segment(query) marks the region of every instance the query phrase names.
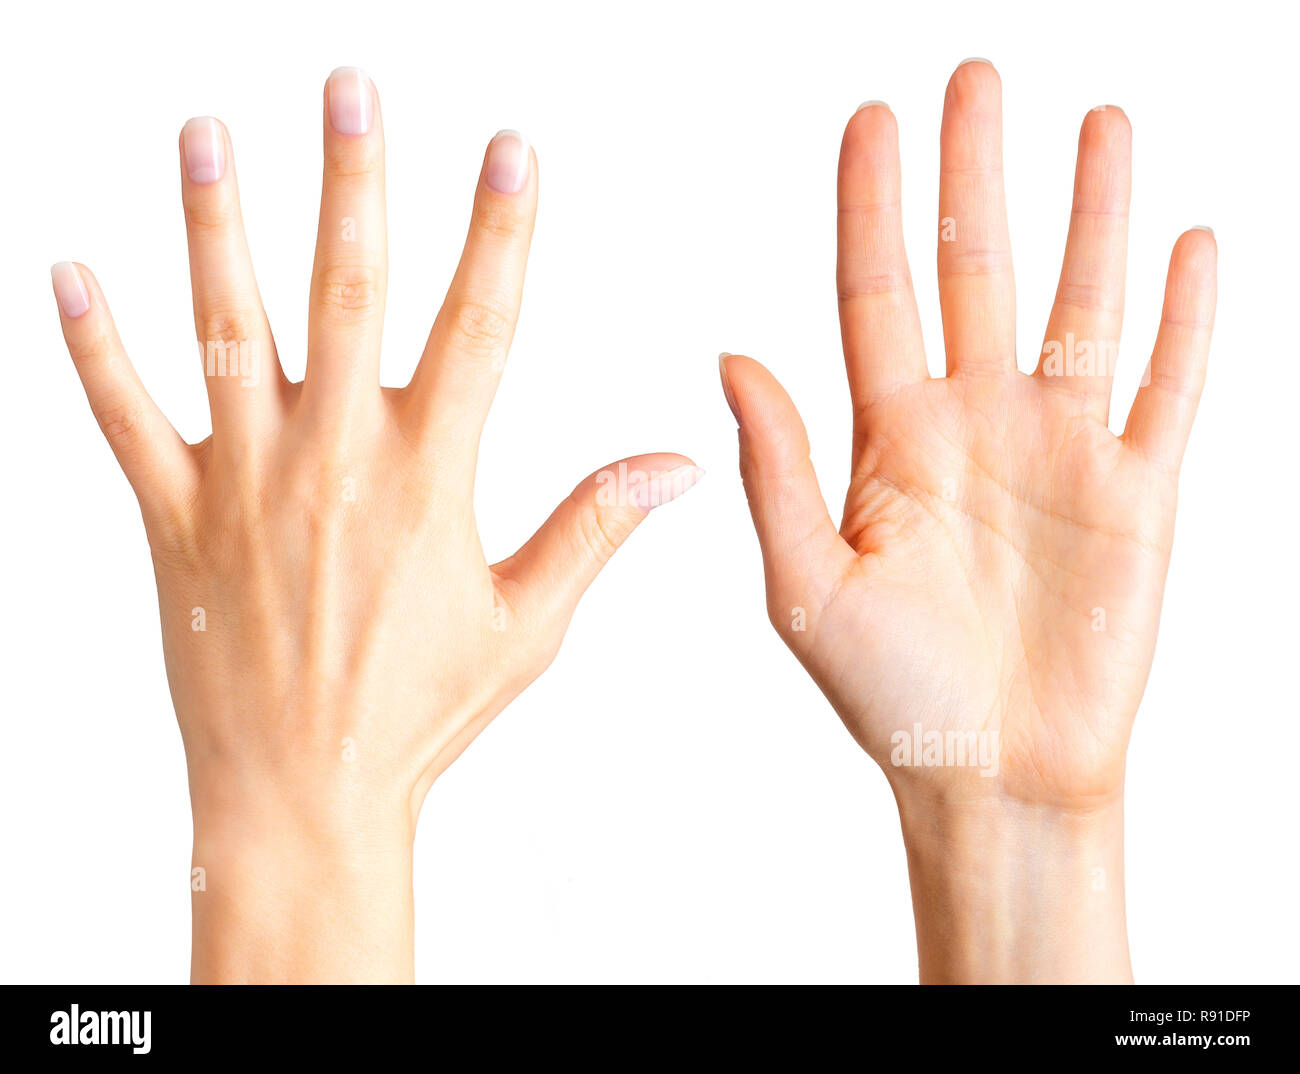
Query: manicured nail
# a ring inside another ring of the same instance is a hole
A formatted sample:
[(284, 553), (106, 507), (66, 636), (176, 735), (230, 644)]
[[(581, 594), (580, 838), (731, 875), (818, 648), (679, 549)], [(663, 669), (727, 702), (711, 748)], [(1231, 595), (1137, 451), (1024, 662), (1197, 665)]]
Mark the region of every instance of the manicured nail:
[(182, 131), (182, 148), (185, 168), (189, 179), (196, 184), (207, 184), (215, 182), (223, 176), (226, 165), (225, 143), (219, 124), (212, 117), (199, 117), (188, 120)]
[(500, 193), (513, 194), (523, 189), (527, 182), (530, 165), (530, 152), (528, 140), (519, 132), (512, 130), (502, 130), (493, 137), (488, 149), (485, 173), (485, 182), (492, 189)]
[(664, 472), (651, 474), (641, 481), (629, 483), (628, 496), (631, 503), (646, 512), (674, 500), (694, 486), (704, 474), (704, 470), (698, 466), (688, 465)]
[(882, 107), (888, 110), (889, 106), (887, 103), (881, 100), (870, 100), (860, 104), (856, 111), (859, 112), (871, 107)]
[(1203, 225), (1197, 225), (1192, 228), (1192, 230), (1197, 230), (1205, 232), (1209, 234), (1213, 237), (1215, 235), (1213, 228)]
[(90, 305), (88, 293), (76, 265), (70, 262), (61, 262), (52, 266), (51, 271), (52, 284), (59, 307), (65, 317), (76, 318), (86, 313)]
[(719, 355), (719, 371), (725, 398), (732, 413), (738, 424), (742, 420), (730, 385), (726, 367), (726, 359), (732, 356), (728, 353), (724, 352)]
[(330, 74), (327, 84), (328, 105), (331, 125), (337, 133), (344, 135), (364, 135), (370, 130), (373, 118), (373, 93), (370, 79), (361, 69), (353, 67), (340, 67)]
[(986, 58), (980, 57), (970, 57), (960, 62), (957, 66), (959, 67), (971, 63), (983, 63), (992, 66), (992, 62)]

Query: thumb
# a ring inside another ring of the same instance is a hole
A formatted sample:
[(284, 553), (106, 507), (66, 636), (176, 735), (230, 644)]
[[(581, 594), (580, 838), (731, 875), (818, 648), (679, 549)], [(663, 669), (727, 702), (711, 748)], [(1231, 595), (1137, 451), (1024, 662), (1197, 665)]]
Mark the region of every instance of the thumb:
[(683, 455), (660, 453), (631, 457), (602, 468), (584, 479), (515, 555), (493, 567), (494, 574), (517, 590), (516, 605), (533, 621), (567, 623), (583, 593), (622, 543), (654, 508), (671, 501), (694, 486), (705, 472)]
[(722, 354), (719, 363), (724, 393), (739, 425), (740, 470), (763, 555), (770, 615), (775, 625), (789, 621), (789, 604), (821, 603), (856, 556), (840, 536), (823, 499), (810, 456), (810, 447), (803, 421), (785, 390), (765, 367), (748, 357)]

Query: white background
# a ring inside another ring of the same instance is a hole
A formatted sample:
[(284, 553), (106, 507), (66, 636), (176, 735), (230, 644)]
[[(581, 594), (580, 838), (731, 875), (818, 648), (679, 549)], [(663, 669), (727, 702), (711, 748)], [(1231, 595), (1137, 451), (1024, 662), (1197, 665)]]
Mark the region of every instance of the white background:
[(1168, 252), (1183, 228), (1211, 224), (1221, 245), (1219, 306), (1209, 382), (1188, 455), (1159, 649), (1129, 753), (1127, 858), (1130, 930), (1136, 975), (1146, 982), (1296, 981), (1296, 415), (1296, 31), (1279, 4), (891, 5), (392, 5), (371, 3), (26, 4), (8, 11), (3, 168), (5, 329), (4, 721), (0, 768), (0, 979), (8, 981), (182, 981), (188, 976), (190, 823), (183, 756), (164, 677), (149, 556), (134, 501), (89, 413), (60, 335), (46, 266), (76, 258), (97, 271), (142, 378), (185, 437), (204, 438), (208, 419), (194, 348), (175, 140), (187, 116), (217, 114), (232, 129), (250, 243), (283, 360), (300, 377), (319, 187), (321, 82), (336, 64), (362, 65), (380, 87), (387, 135), (391, 273), (384, 381), (405, 383), (456, 261), (484, 143), (500, 127), (525, 130), (541, 160), (541, 202), (522, 322), (486, 436), (477, 499), (489, 558), (509, 553), (581, 476), (611, 460), (649, 450), (682, 450), (710, 471), (696, 491), (649, 519), (590, 592), (552, 669), (490, 727), (430, 793), (417, 841), (417, 977), (429, 981), (914, 981), (915, 955), (903, 848), (888, 786), (766, 623), (758, 550), (737, 475), (734, 426), (717, 385), (717, 352), (752, 352), (781, 377), (805, 415), (828, 502), (843, 502), (850, 419), (834, 304), (834, 179), (841, 128), (862, 99), (885, 98), (900, 118), (907, 239), (934, 371), (943, 367), (933, 263), (939, 120), (946, 78), (965, 56), (991, 57), (1004, 81), (1007, 191), (1019, 289), (1021, 368), (1032, 368), (1061, 263), (1079, 121), (1094, 104), (1120, 103), (1133, 121), (1135, 162), (1125, 343), (1111, 421), (1120, 429), (1155, 334)]

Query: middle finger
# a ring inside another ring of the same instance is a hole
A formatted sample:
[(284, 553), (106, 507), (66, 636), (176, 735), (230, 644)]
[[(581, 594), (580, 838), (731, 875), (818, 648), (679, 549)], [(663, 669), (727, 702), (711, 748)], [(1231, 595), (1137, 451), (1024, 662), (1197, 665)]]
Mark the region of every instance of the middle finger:
[(339, 68), (330, 75), (325, 92), (324, 168), (318, 234), (312, 278), (308, 338), (308, 363), (304, 391), (330, 411), (369, 393), (377, 403), (380, 349), (387, 280), (387, 254), (383, 135), (377, 93), (368, 76), (357, 68)]

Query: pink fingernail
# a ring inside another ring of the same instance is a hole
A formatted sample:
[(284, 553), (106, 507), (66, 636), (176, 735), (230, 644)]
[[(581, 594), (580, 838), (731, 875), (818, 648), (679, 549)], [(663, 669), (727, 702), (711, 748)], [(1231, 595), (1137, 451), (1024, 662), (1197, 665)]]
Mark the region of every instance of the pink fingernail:
[(65, 317), (76, 318), (86, 313), (90, 305), (88, 293), (76, 265), (70, 262), (61, 262), (52, 266), (51, 271), (52, 284), (59, 307)]
[(523, 189), (527, 182), (530, 165), (530, 150), (528, 141), (520, 132), (512, 130), (504, 130), (496, 134), (489, 145), (485, 171), (485, 182), (492, 189), (500, 193), (513, 194)]
[(190, 180), (197, 184), (207, 184), (215, 182), (223, 176), (226, 165), (225, 143), (219, 124), (212, 117), (199, 117), (188, 120), (182, 131), (182, 148), (186, 172)]
[(729, 352), (721, 352), (719, 356), (719, 372), (725, 399), (739, 426), (741, 420), (740, 413), (730, 383), (726, 368), (726, 360), (732, 356)]
[(643, 481), (629, 482), (628, 496), (631, 503), (642, 510), (648, 512), (675, 499), (693, 487), (702, 477), (705, 471), (698, 466), (688, 465), (664, 472), (650, 474)]
[(370, 79), (361, 69), (353, 67), (340, 67), (330, 74), (327, 84), (328, 107), (331, 125), (337, 133), (345, 135), (364, 135), (370, 130), (373, 118), (373, 95)]

